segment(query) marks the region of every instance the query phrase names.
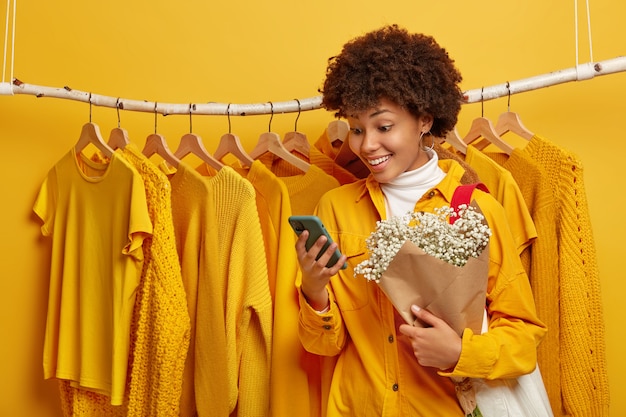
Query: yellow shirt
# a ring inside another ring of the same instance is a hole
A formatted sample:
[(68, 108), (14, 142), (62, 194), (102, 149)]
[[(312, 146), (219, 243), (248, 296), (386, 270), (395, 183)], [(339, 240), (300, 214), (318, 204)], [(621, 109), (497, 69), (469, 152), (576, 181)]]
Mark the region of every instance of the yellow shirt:
[[(378, 183), (370, 178), (329, 191), (320, 201), (317, 211), (329, 232), (337, 241), (341, 251), (347, 255), (349, 267), (332, 278), (329, 285), (331, 307), (329, 313), (319, 314), (311, 309), (300, 293), (300, 338), (306, 349), (317, 354), (337, 357), (329, 394), (327, 417), (348, 416), (459, 416), (463, 414), (456, 398), (453, 384), (447, 376), (465, 376), (487, 378), (515, 377), (533, 370), (536, 363), (536, 347), (547, 330), (536, 316), (535, 307), (527, 276), (517, 255), (516, 247), (503, 208), (491, 195), (476, 190), (473, 197), (483, 212), (492, 231), (487, 294), (487, 310), (489, 318), (489, 331), (481, 336), (466, 328), (463, 334), (461, 357), (452, 372), (444, 373), (418, 364), (407, 338), (397, 331), (402, 320), (376, 284), (368, 282), (361, 276), (354, 277), (353, 267), (366, 258), (365, 240), (374, 229), (376, 221), (386, 217), (384, 197)], [(447, 174), (442, 182), (425, 194), (416, 204), (415, 210), (430, 211), (448, 204), (465, 171), (456, 161), (444, 160), (438, 164)]]
[(114, 153), (109, 164), (100, 164), (92, 161), (72, 148), (49, 172), (41, 188), (34, 206), (35, 213), (43, 220), (42, 233), (52, 238), (52, 253), (48, 311), (44, 350), (44, 377), (71, 381), (72, 385), (109, 396), (111, 404), (119, 406), (123, 402), (126, 385), (131, 322), (136, 292), (142, 270), (143, 260), (142, 243), (152, 232), (143, 181), (136, 171), (121, 157)]
[(510, 172), (498, 164), (473, 146), (468, 146), (465, 162), (468, 164), (476, 171), (479, 176), (481, 181), (488, 187), (490, 193), (505, 209), (517, 248), (518, 254), (521, 254), (534, 240), (537, 236), (537, 232), (533, 221), (518, 185)]

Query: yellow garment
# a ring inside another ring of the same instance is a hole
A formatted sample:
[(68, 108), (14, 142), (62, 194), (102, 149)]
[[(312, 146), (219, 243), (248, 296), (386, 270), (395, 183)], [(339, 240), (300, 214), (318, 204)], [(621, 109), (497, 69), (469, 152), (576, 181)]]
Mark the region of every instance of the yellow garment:
[(517, 148), (512, 151), (510, 156), (504, 153), (486, 152), (485, 154), (509, 171), (519, 186), (536, 228), (538, 237), (520, 255), (530, 280), (539, 318), (546, 324), (548, 331), (538, 348), (538, 363), (554, 416), (562, 416), (561, 384), (559, 312), (559, 297), (554, 295), (559, 293), (558, 250), (557, 242), (555, 202), (546, 172), (525, 152)]
[(524, 149), (546, 172), (556, 200), (556, 221), (559, 253), (559, 296), (560, 312), (552, 312), (560, 317), (560, 358), (562, 397), (565, 411), (575, 417), (609, 416), (609, 392), (605, 353), (603, 312), (595, 248), (585, 190), (582, 164), (575, 155), (539, 136), (535, 135)]
[[(272, 170), (285, 184), (289, 193), (290, 202), (293, 215), (305, 215), (312, 214), (321, 196), (328, 190), (338, 187), (339, 183), (336, 179), (325, 172), (315, 165), (311, 165), (307, 172), (296, 175), (283, 176), (278, 169), (272, 166)], [(279, 162), (277, 166), (282, 165)], [(285, 164), (289, 163), (281, 161)]]
[[(293, 155), (317, 167), (327, 174), (336, 179), (340, 185), (353, 182), (358, 179), (350, 172), (334, 162), (332, 158), (325, 154), (312, 145), (309, 150), (308, 157), (297, 151), (292, 151)], [(261, 161), (279, 177), (293, 176), (302, 175), (303, 172), (298, 168), (290, 163), (268, 152), (257, 159)]]
[(537, 232), (530, 214), (518, 185), (513, 178), (511, 173), (496, 163), (473, 146), (468, 146), (465, 162), (475, 170), (481, 180), (487, 187), (496, 200), (501, 203), (504, 208), (508, 218), (518, 254), (521, 254), (526, 247), (528, 247), (537, 236)]
[[(298, 307), (297, 302), (297, 292), (294, 279), (298, 268), (295, 250), (295, 235), (287, 220), (291, 212), (288, 192), (284, 183), (259, 161), (255, 161), (249, 170), (238, 169), (255, 187), (268, 264), (268, 274), (270, 278), (270, 286), (274, 302), (274, 315), (272, 341), (271, 377), (269, 389), (270, 399), (270, 415), (276, 417), (288, 416), (296, 410), (299, 417), (309, 417), (310, 390), (306, 367), (302, 360), (305, 354), (297, 334)], [(208, 173), (209, 169), (205, 166), (199, 172)]]
[[(326, 128), (314, 144), (314, 147), (335, 161), (337, 164), (351, 173), (357, 178), (366, 178), (369, 174), (369, 170), (365, 164), (350, 149), (346, 138), (346, 143), (338, 139), (331, 139), (328, 135), (328, 129)], [(338, 157), (345, 160), (340, 161), (339, 162)]]
[[(181, 272), (187, 300), (187, 305), (191, 323), (190, 340), (190, 345), (184, 369), (180, 411), (181, 417), (196, 417), (196, 402), (194, 388), (194, 379), (196, 319), (198, 287), (199, 280), (210, 280), (211, 276), (207, 260), (217, 260), (217, 252), (214, 235), (214, 229), (210, 225), (214, 222), (211, 218), (208, 184), (201, 175), (182, 160), (176, 170), (170, 171), (165, 165), (160, 166), (168, 175), (171, 185), (172, 207), (172, 214), (177, 250), (181, 266)], [(227, 398), (227, 387), (224, 383), (220, 392), (223, 398)], [(225, 343), (216, 343), (215, 348), (225, 348)], [(223, 372), (227, 372), (225, 362), (220, 362), (216, 365), (223, 365)], [(220, 415), (227, 415), (227, 410), (224, 406), (224, 412)]]
[(321, 152), (316, 147), (310, 147), (309, 162), (319, 167), (325, 172), (335, 178), (339, 183), (341, 185), (355, 182), (358, 178), (349, 171), (335, 163), (333, 159)]
[(195, 381), (196, 403), (199, 417), (227, 416), (254, 417), (266, 417), (269, 412), (269, 393), (272, 332), (272, 302), (269, 287), (265, 250), (256, 202), (255, 190), (251, 183), (228, 166), (224, 166), (213, 176), (203, 178), (208, 183), (209, 223), (204, 226), (212, 232), (209, 244), (215, 246), (215, 256), (201, 260), (200, 268), (208, 269), (206, 278), (198, 281), (195, 352)]
[(178, 417), (184, 366), (189, 347), (190, 323), (178, 256), (176, 248), (171, 206), (171, 188), (167, 177), (131, 143), (123, 149), (122, 154), (140, 173), (144, 181), (149, 211), (153, 226), (153, 236), (144, 242), (144, 268), (137, 294), (132, 329), (128, 416)]
[(123, 404), (127, 375), (130, 327), (136, 291), (143, 264), (142, 242), (153, 232), (148, 213), (143, 181), (134, 169), (122, 158), (114, 153), (109, 164), (94, 163), (72, 148), (48, 173), (34, 205), (34, 211), (43, 220), (42, 233), (52, 238), (52, 253), (48, 311), (44, 350), (44, 377), (71, 381), (71, 385), (109, 396), (112, 405)]
[[(515, 377), (532, 370), (536, 363), (536, 347), (547, 330), (537, 317), (528, 279), (520, 262), (504, 210), (490, 194), (475, 191), (473, 197), (482, 210), (491, 229), (489, 273), (487, 292), (488, 332), (479, 336), (467, 328), (463, 333), (461, 357), (452, 372), (440, 372), (418, 364), (409, 341), (397, 329), (402, 320), (377, 285), (366, 281), (362, 276), (354, 277), (354, 266), (367, 257), (364, 241), (374, 229), (377, 221), (386, 217), (384, 197), (378, 183), (370, 178), (329, 191), (320, 201), (317, 212), (331, 235), (336, 237), (340, 250), (348, 256), (348, 268), (330, 279), (331, 308), (327, 314), (317, 314), (300, 295), (300, 337), (306, 349), (321, 355), (338, 355), (330, 392), (327, 416), (332, 417), (357, 415), (362, 416), (397, 415), (426, 416), (462, 416), (449, 376), (465, 376), (485, 378)], [(464, 173), (460, 165), (453, 160), (445, 160), (438, 163), (447, 174), (440, 184), (420, 198), (414, 209), (432, 212), (435, 208), (450, 204), (450, 200)]]

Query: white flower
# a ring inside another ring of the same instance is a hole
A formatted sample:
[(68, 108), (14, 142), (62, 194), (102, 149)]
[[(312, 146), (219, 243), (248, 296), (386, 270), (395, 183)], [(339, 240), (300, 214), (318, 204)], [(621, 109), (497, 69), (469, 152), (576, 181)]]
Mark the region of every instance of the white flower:
[[(355, 275), (361, 274), (368, 280), (378, 282), (389, 264), (405, 242), (409, 240), (422, 249), (425, 253), (457, 266), (463, 266), (470, 257), (478, 257), (487, 244), (491, 235), (491, 229), (483, 222), (484, 216), (473, 207), (464, 204), (460, 206), (457, 212), (447, 206), (435, 209), (433, 213), (417, 212), (410, 212), (402, 216), (396, 216), (376, 222), (376, 230), (365, 240), (370, 257), (356, 266), (354, 271)], [(449, 223), (448, 217), (458, 217), (453, 225)]]

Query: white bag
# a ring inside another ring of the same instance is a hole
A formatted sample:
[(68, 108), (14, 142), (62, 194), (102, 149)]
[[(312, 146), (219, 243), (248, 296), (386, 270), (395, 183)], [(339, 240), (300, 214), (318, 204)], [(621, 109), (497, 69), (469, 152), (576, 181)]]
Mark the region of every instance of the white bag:
[[(516, 378), (491, 380), (480, 379), (476, 378), (472, 379), (472, 383), (475, 393), (477, 406), (483, 417), (554, 417), (538, 365), (534, 371)], [(483, 322), (483, 334), (487, 329), (487, 316), (485, 311)]]
[(533, 372), (516, 378), (491, 380), (479, 379), (471, 379), (475, 392), (477, 405), (483, 417), (552, 417), (553, 413), (547, 395), (539, 369), (537, 366)]

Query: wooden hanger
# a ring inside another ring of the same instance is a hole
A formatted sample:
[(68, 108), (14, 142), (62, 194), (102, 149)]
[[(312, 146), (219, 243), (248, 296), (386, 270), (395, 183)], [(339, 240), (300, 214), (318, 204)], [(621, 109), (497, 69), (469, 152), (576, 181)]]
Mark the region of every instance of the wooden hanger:
[(174, 155), (169, 148), (165, 139), (162, 135), (156, 133), (157, 129), (157, 102), (155, 102), (154, 111), (154, 127), (155, 133), (148, 136), (143, 149), (142, 154), (148, 158), (155, 154), (160, 156), (171, 166), (177, 168), (181, 161), (176, 157)]
[(444, 141), (449, 144), (457, 151), (465, 155), (467, 154), (467, 144), (461, 138), (459, 134), (456, 126), (445, 135)]
[(229, 125), (229, 133), (222, 135), (217, 148), (213, 154), (214, 158), (221, 161), (224, 156), (229, 153), (233, 155), (245, 166), (249, 167), (253, 164), (254, 160), (245, 150), (242, 145), (238, 136), (231, 133), (230, 112), (229, 114), (230, 103), (227, 108), (228, 121)]
[(491, 121), (484, 117), (480, 117), (473, 120), (469, 131), (462, 140), (468, 145), (482, 137), (486, 139), (491, 143), (495, 145), (509, 155), (513, 152), (513, 147), (507, 143), (497, 134)]
[(89, 122), (83, 125), (79, 138), (74, 148), (77, 155), (90, 144), (92, 144), (103, 153), (106, 157), (111, 158), (114, 151), (106, 143), (102, 137), (99, 127), (91, 121), (91, 93), (89, 93), (89, 106), (90, 111), (89, 116)]
[(290, 152), (295, 151), (299, 153), (309, 159), (310, 153), (310, 145), (308, 140), (305, 134), (298, 131), (297, 125), (301, 112), (300, 102), (297, 98), (296, 100), (298, 104), (298, 114), (295, 121), (294, 126), (294, 130), (285, 134), (282, 142), (286, 149)]
[(233, 154), (245, 167), (250, 167), (254, 161), (254, 160), (244, 149), (240, 141), (239, 137), (231, 133), (227, 133), (221, 136), (217, 149), (213, 154), (214, 158), (221, 161), (226, 154)]
[(125, 129), (118, 127), (111, 130), (108, 141), (108, 146), (115, 150), (116, 149), (122, 149), (130, 143), (127, 132)]
[(119, 97), (116, 104), (116, 106), (118, 123), (117, 127), (112, 130), (109, 136), (108, 145), (113, 149), (123, 149), (129, 142), (128, 134), (126, 130), (120, 127), (120, 117), (119, 108), (120, 110)]
[(297, 131), (292, 131), (285, 134), (282, 142), (284, 146), (287, 150), (289, 152), (295, 151), (308, 158), (309, 158), (310, 154), (310, 144), (305, 134)]
[(147, 137), (145, 145), (141, 153), (148, 158), (153, 155), (156, 154), (160, 156), (169, 164), (174, 167), (178, 167), (180, 161), (170, 150), (163, 136), (159, 134), (155, 133), (151, 134)]
[[(463, 142), (468, 145), (481, 137), (486, 139), (490, 143), (495, 145), (509, 155), (513, 152), (513, 147), (507, 143), (497, 134), (491, 121), (482, 116), (481, 117), (474, 119), (467, 134), (463, 138)], [(481, 90), (481, 106), (484, 106), (484, 103), (482, 95), (482, 88)], [(481, 114), (484, 114), (484, 107), (481, 107)], [(482, 147), (478, 149), (482, 149)]]
[(510, 100), (511, 94), (509, 81), (507, 83), (508, 95), (507, 112), (501, 113), (497, 121), (495, 128), (496, 133), (501, 136), (508, 132), (514, 133), (527, 140), (531, 140), (534, 135), (534, 133), (527, 129), (523, 124), (518, 114), (510, 111)]
[(287, 150), (281, 141), (280, 137), (277, 133), (271, 132), (271, 123), (273, 116), (273, 105), (270, 101), (272, 108), (271, 116), (268, 127), (268, 132), (261, 134), (255, 148), (248, 154), (254, 159), (255, 159), (268, 152), (273, 154), (295, 166), (304, 172), (307, 172), (310, 167), (310, 164), (294, 155)]
[(216, 170), (220, 170), (224, 165), (224, 164), (212, 156), (205, 148), (201, 138), (197, 135), (192, 133), (187, 133), (181, 139), (178, 147), (173, 155), (179, 159), (183, 159), (186, 155), (191, 154), (198, 156), (203, 161)]
[(518, 114), (514, 112), (507, 111), (501, 114), (498, 119), (495, 128), (496, 133), (501, 136), (508, 132), (514, 133), (523, 138), (527, 140), (531, 140), (535, 134), (526, 128), (523, 124)]
[(278, 134), (273, 132), (267, 132), (260, 135), (259, 139), (254, 149), (248, 154), (254, 159), (255, 159), (268, 152), (273, 154), (295, 166), (304, 172), (307, 172), (310, 167), (310, 164), (289, 152), (282, 143)]
[(337, 119), (330, 122), (327, 127), (327, 135), (331, 144), (336, 141), (345, 142), (348, 136), (350, 129), (349, 124), (344, 120)]
[(221, 162), (213, 157), (206, 149), (202, 141), (201, 137), (195, 134), (191, 133), (192, 129), (191, 119), (192, 111), (192, 105), (191, 103), (189, 108), (190, 126), (190, 133), (183, 135), (180, 141), (177, 149), (173, 154), (179, 159), (183, 159), (187, 154), (192, 154), (198, 157), (214, 169), (219, 170), (224, 166)]
[(111, 158), (114, 152), (114, 150), (109, 147), (102, 137), (99, 127), (95, 123), (89, 122), (83, 125), (79, 138), (74, 148), (77, 154), (86, 148), (90, 144), (92, 144), (103, 153), (106, 157)]

